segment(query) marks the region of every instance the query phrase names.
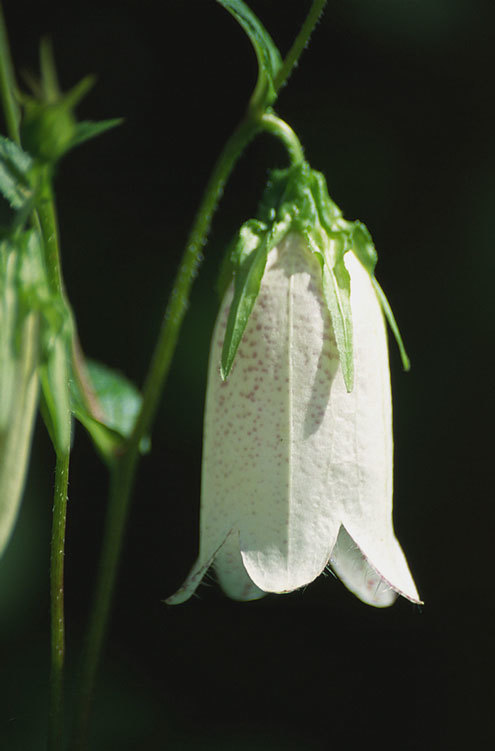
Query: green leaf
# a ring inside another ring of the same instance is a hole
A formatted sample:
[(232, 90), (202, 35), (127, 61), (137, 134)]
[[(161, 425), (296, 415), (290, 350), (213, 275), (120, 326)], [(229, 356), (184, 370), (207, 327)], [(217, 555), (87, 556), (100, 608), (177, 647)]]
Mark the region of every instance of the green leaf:
[(406, 371), (410, 370), (410, 361), (405, 349), (405, 347), (396, 321), (389, 303), (381, 287), (374, 276), (371, 276), (371, 280), (384, 314), (387, 320), (398, 346), (404, 370)]
[(142, 401), (141, 395), (135, 386), (122, 374), (94, 361), (88, 360), (86, 363), (88, 374), (93, 392), (92, 396), (96, 401), (98, 408), (97, 414), (91, 410), (88, 404), (88, 400), (76, 378), (71, 379), (71, 403), (73, 414), (84, 426), (92, 438), (95, 445), (106, 461), (111, 461), (118, 449), (126, 438), (130, 437), (140, 410)]
[(258, 62), (258, 80), (251, 99), (251, 105), (264, 110), (275, 101), (277, 94), (275, 87), (275, 78), (282, 65), (282, 59), (279, 51), (271, 37), (257, 17), (242, 0), (217, 0), (225, 9), (229, 11), (242, 27), (250, 39), (256, 54)]
[(142, 398), (140, 393), (133, 383), (121, 373), (95, 361), (88, 360), (87, 364), (89, 375), (105, 417), (104, 424), (126, 439), (130, 436), (134, 428), (135, 422), (141, 408)]
[(102, 134), (111, 129), (120, 125), (124, 122), (123, 118), (116, 118), (98, 122), (86, 121), (78, 122), (75, 127), (75, 132), (69, 147), (71, 149), (81, 144)]

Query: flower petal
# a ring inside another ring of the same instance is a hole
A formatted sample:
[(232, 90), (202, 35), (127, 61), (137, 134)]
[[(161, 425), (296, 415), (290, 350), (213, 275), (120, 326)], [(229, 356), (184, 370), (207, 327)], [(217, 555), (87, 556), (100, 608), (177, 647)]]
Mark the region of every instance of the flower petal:
[(0, 434), (0, 556), (7, 545), (15, 525), (22, 497), (38, 400), (39, 382), (37, 370), (38, 356), (38, 348), (37, 344), (38, 330), (37, 316), (32, 313), (25, 318), (21, 337), (19, 357), (15, 366), (15, 374), (14, 393), (12, 397), (9, 422)]
[(218, 371), (223, 334), (229, 301), (225, 301), (214, 336), (210, 367), (205, 424), (202, 509), (205, 516), (226, 514), (240, 531), (240, 550), (247, 572), (256, 585), (264, 591), (285, 592), (303, 586), (318, 576), (327, 564), (340, 524), (338, 515), (328, 502), (326, 446), (334, 426), (325, 416), (331, 385), (339, 366), (338, 354), (322, 290), (320, 265), (301, 236), (292, 233), (270, 252), (259, 295), (248, 323), (229, 379), (222, 383)]
[(392, 605), (397, 598), (398, 594), (384, 578), (371, 566), (362, 552), (342, 525), (330, 561), (330, 567), (349, 590), (365, 603), (378, 607), (386, 607)]
[(180, 604), (188, 600), (194, 593), (213, 562), (218, 550), (214, 550), (209, 556), (200, 554), (184, 582), (178, 590), (172, 595), (166, 598), (165, 602), (171, 605)]
[(236, 529), (230, 533), (225, 542), (216, 555), (214, 562), (214, 566), (217, 577), (220, 584), (225, 593), (231, 598), (235, 600), (246, 601), (259, 599), (265, 595), (266, 593), (257, 587), (250, 578), (247, 573), (240, 553), (239, 540), (239, 531)]
[(402, 551), (393, 531), (392, 516), (393, 465), (392, 414), (386, 328), (382, 313), (370, 277), (353, 253), (349, 252), (345, 257), (351, 277), (351, 303), (353, 322), (355, 369), (355, 381), (352, 393), (346, 394), (342, 379), (336, 379), (332, 392), (331, 403), (336, 429), (330, 447), (330, 483), (333, 495), (337, 494), (343, 506), (342, 521), (348, 534), (364, 555), (366, 560), (393, 589), (414, 602), (420, 602), (419, 597)]

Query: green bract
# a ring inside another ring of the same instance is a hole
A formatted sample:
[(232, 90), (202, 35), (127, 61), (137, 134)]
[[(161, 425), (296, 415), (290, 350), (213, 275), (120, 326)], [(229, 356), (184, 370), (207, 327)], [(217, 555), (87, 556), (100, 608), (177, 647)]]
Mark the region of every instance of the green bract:
[(354, 382), (353, 364), (352, 321), (350, 303), (350, 277), (344, 262), (345, 253), (352, 250), (368, 272), (383, 311), (397, 340), (405, 369), (409, 369), (409, 362), (393, 315), (384, 294), (373, 275), (377, 257), (370, 234), (362, 223), (345, 221), (340, 210), (329, 196), (324, 176), (310, 168), (307, 163), (303, 162), (285, 169), (272, 172), (260, 206), (258, 218), (244, 223), (231, 252), (231, 260), (234, 276), (234, 295), (229, 314), (221, 361), (221, 374), (225, 380), (230, 373), (237, 350), (258, 295), (269, 251), (283, 239), (289, 231), (299, 233), (305, 239), (309, 252), (315, 253), (321, 268), (323, 293), (333, 324), (339, 356), (346, 388), (350, 393)]

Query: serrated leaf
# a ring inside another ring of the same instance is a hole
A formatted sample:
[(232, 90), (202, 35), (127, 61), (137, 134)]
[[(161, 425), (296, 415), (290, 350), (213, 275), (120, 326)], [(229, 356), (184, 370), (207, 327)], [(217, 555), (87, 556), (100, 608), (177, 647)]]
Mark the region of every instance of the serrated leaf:
[(271, 37), (258, 18), (242, 0), (217, 0), (240, 24), (250, 39), (256, 54), (258, 62), (258, 78), (255, 90), (252, 96), (251, 102), (264, 109), (275, 101), (277, 94), (274, 82), (276, 76), (282, 65), (282, 59), (279, 51)]
[(98, 122), (86, 121), (78, 122), (75, 127), (75, 131), (69, 147), (71, 149), (113, 128), (118, 126), (125, 121), (121, 118), (116, 118)]
[(389, 303), (381, 287), (375, 277), (372, 274), (371, 280), (381, 306), (383, 312), (389, 325), (398, 346), (404, 370), (410, 370), (410, 361), (405, 349), (405, 347), (396, 321)]

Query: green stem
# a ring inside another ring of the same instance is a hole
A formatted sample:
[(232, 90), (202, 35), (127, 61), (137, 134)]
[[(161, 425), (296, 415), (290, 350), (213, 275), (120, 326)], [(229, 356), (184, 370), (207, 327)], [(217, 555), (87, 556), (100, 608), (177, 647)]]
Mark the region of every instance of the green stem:
[(275, 79), (275, 89), (278, 93), (281, 88), (285, 85), (303, 50), (308, 44), (311, 35), (323, 11), (326, 4), (327, 0), (313, 0), (312, 6), (291, 48), (285, 58), (282, 66)]
[(287, 150), (290, 159), (293, 164), (297, 164), (304, 161), (304, 154), (302, 146), (296, 134), (290, 126), (283, 120), (270, 111), (264, 113), (260, 119), (260, 123), (263, 130), (273, 135), (281, 140)]
[[(49, 721), (48, 751), (62, 751), (63, 744), (65, 632), (64, 599), (64, 565), (67, 498), (70, 450), (68, 446), (65, 454), (57, 455), (52, 526), (50, 572), (51, 628), (50, 716)], [(41, 232), (47, 273), (51, 291), (66, 301), (61, 269), (58, 225), (56, 209), (49, 171), (46, 167), (43, 178), (41, 199), (32, 219)], [(67, 435), (70, 436), (70, 424), (67, 428)], [(70, 421), (70, 413), (66, 417)]]
[(41, 196), (37, 206), (36, 216), (43, 238), (43, 244), (45, 255), (45, 262), (51, 291), (60, 295), (65, 299), (65, 294), (61, 266), (59, 247), (59, 236), (57, 215), (49, 168), (45, 167), (45, 172), (42, 178)]
[[(47, 747), (49, 751), (62, 751), (63, 744), (64, 693), (65, 628), (64, 609), (64, 565), (69, 457), (68, 453), (62, 456), (57, 456), (55, 478), (50, 561), (50, 607), (51, 629), (51, 663), (49, 721)], [(44, 177), (43, 198), (38, 211), (33, 213), (33, 220), (42, 233), (47, 269), (52, 290), (63, 294), (63, 287), (60, 264), (56, 210), (48, 173)], [(16, 88), (6, 28), (1, 3), (0, 6), (0, 92), (8, 136), (20, 146), (19, 111), (14, 94)]]
[(63, 703), (64, 693), (63, 689), (64, 675), (65, 640), (64, 609), (64, 561), (69, 457), (68, 455), (57, 457), (55, 480), (51, 545), (50, 586), (51, 604), (51, 664), (49, 730), (48, 735), (48, 751), (60, 751), (63, 747)]
[[(190, 291), (200, 263), (202, 252), (210, 227), (213, 214), (217, 207), (227, 181), (238, 158), (257, 132), (265, 130), (280, 138), (288, 150), (291, 161), (300, 162), (304, 159), (301, 145), (291, 128), (271, 112), (255, 112), (251, 110), (241, 122), (227, 142), (212, 172), (188, 239), (163, 319), (143, 391), (143, 403), (133, 433), (123, 451), (112, 466), (109, 499), (100, 566), (88, 631), (84, 663), (80, 680), (73, 746), (74, 751), (83, 751), (87, 746), (90, 713), (95, 681), (106, 631), (108, 619), (139, 455), (139, 447), (142, 440), (150, 431), (173, 357), (181, 325), (187, 308)], [(316, 0), (277, 78), (276, 85), (277, 90), (285, 83), (322, 11), (326, 0)]]
[(15, 83), (7, 33), (3, 13), (2, 5), (0, 3), (0, 92), (8, 135), (14, 141), (20, 145), (19, 122), (19, 110), (14, 97)]
[(87, 745), (88, 726), (94, 686), (107, 624), (123, 538), (135, 477), (141, 440), (150, 430), (166, 380), (176, 345), (180, 328), (187, 308), (190, 291), (198, 268), (214, 212), (222, 195), (225, 184), (239, 156), (261, 127), (258, 121), (248, 118), (241, 122), (227, 142), (212, 172), (185, 248), (164, 316), (144, 387), (142, 407), (133, 432), (123, 453), (116, 459), (111, 472), (110, 493), (98, 581), (90, 617), (85, 656), (78, 694), (73, 750), (82, 751)]

